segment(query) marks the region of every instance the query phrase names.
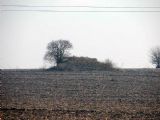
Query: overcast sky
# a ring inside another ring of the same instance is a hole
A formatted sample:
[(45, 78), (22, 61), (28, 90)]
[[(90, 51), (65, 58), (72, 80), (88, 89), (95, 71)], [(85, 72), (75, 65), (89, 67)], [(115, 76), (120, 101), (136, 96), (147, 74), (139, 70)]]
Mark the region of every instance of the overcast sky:
[[(49, 12), (27, 11), (1, 11), (4, 10), (47, 10), (53, 10), (74, 11), (85, 10), (94, 11), (100, 10), (104, 11), (109, 10), (115, 11), (136, 10), (160, 10), (160, 8), (131, 8), (133, 9), (119, 8), (110, 9), (102, 8), (98, 9), (98, 8), (55, 8), (42, 7), (38, 8), (33, 7), (29, 8), (21, 7), (8, 7), (0, 6), (0, 68), (39, 68), (45, 66), (44, 62), (43, 57), (46, 51), (46, 47), (49, 42), (53, 40), (63, 39), (68, 40), (72, 43), (74, 47), (71, 53), (76, 56), (86, 56), (96, 58), (100, 61), (104, 61), (106, 59), (111, 59), (118, 67), (129, 68), (138, 68), (151, 67), (149, 56), (149, 52), (151, 48), (160, 45), (160, 12)], [(0, 0), (0, 5), (22, 5), (49, 6), (53, 5), (54, 6), (86, 6), (91, 5), (89, 6), (128, 7), (160, 7), (160, 0), (68, 0), (22, 0)]]

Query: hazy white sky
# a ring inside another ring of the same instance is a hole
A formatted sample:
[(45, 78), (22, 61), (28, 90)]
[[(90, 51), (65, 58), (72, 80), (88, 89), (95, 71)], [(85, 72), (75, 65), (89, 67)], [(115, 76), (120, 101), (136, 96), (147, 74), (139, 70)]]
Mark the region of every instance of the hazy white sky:
[[(53, 12), (19, 11), (0, 11), (0, 68), (38, 68), (43, 66), (44, 62), (43, 57), (46, 51), (47, 42), (48, 43), (52, 40), (64, 39), (72, 42), (74, 47), (72, 51), (71, 50), (72, 55), (81, 56), (86, 56), (96, 58), (101, 61), (103, 61), (108, 58), (110, 59), (120, 67), (130, 68), (132, 67), (136, 68), (151, 67), (149, 56), (149, 52), (152, 47), (160, 45), (160, 12), (92, 12), (68, 12), (70, 13), (65, 12), (57, 13)], [(66, 6), (75, 5), (81, 5), (85, 6), (89, 5), (100, 6), (121, 6), (125, 7), (130, 6), (135, 7), (160, 7), (160, 0), (91, 0), (32, 0), (0, 0), (0, 4), (3, 5), (19, 4), (24, 5), (52, 5), (56, 6), (61, 5), (68, 5)], [(0, 6), (0, 10), (9, 9), (24, 9), (22, 10), (30, 9), (35, 10), (39, 9), (60, 10), (94, 10), (96, 9), (78, 8), (24, 8), (8, 7)], [(160, 10), (160, 8), (153, 9), (149, 8), (145, 9), (126, 9), (128, 10)], [(102, 10), (127, 10), (118, 8), (116, 9), (99, 9)]]

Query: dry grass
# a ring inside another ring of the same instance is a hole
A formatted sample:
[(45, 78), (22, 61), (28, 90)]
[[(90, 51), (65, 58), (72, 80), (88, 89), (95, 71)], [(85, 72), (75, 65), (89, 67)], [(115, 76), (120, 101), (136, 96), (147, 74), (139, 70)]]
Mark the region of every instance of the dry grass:
[(36, 109), (5, 109), (1, 110), (2, 119), (5, 120), (48, 120), (114, 120), (131, 120), (129, 119), (138, 120), (159, 120), (160, 116), (160, 104), (149, 104), (149, 106), (144, 106), (144, 104), (135, 104), (137, 105), (132, 104), (119, 103), (112, 105), (110, 103), (110, 107), (107, 108), (102, 110), (101, 109), (87, 110), (79, 110), (81, 109), (75, 110), (77, 109), (70, 110), (66, 110), (62, 109), (56, 110)]

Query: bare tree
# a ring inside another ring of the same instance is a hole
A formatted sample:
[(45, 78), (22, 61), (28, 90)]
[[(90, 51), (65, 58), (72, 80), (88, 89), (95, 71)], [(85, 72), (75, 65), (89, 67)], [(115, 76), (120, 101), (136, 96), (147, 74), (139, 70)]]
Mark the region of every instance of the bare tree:
[(160, 47), (157, 47), (151, 50), (151, 60), (152, 64), (156, 65), (156, 68), (160, 68)]
[(105, 67), (109, 69), (110, 68), (114, 68), (115, 66), (115, 65), (110, 59), (106, 59), (104, 63)]
[(69, 56), (69, 51), (72, 47), (72, 45), (69, 41), (65, 40), (55, 40), (57, 41), (52, 41), (48, 44), (47, 49), (48, 50), (45, 55), (44, 59), (49, 61), (50, 62), (55, 62), (57, 66), (61, 63), (65, 62), (64, 61), (64, 58), (68, 56)]

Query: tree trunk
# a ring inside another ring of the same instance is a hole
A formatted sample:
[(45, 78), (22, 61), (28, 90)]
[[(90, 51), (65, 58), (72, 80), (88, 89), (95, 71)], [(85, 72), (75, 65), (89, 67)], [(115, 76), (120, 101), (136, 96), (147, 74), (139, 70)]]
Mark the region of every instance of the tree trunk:
[(160, 64), (159, 62), (156, 68), (160, 68)]

